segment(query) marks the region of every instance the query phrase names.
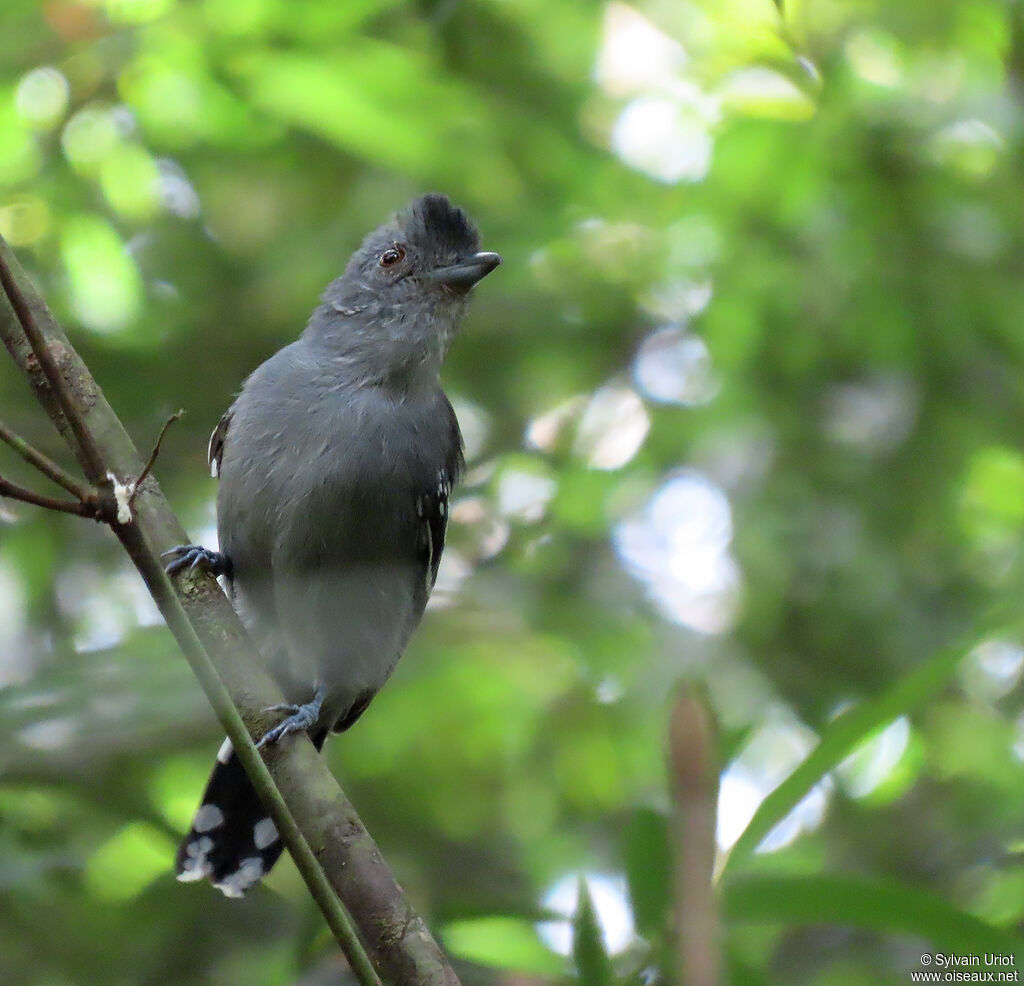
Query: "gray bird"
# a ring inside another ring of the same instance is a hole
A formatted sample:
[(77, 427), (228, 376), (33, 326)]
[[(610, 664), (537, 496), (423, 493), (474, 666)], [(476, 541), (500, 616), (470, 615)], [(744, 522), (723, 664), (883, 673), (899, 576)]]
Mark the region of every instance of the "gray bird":
[[(445, 540), (450, 492), (464, 465), (459, 423), (439, 381), (441, 366), (464, 313), (470, 288), (502, 262), (497, 253), (479, 252), (479, 235), (464, 213), (442, 195), (426, 195), (365, 238), (340, 277), (329, 285), (301, 337), (264, 362), (249, 378), (211, 437), (208, 458), (220, 481), (217, 502), (219, 553), (193, 544), (170, 549), (170, 574), (198, 566), (225, 577), (231, 600), (259, 648), (261, 658), (287, 698), (286, 717), (261, 740), (262, 745), (305, 730), (319, 749), (329, 732), (349, 729), (388, 679), (420, 619), (435, 581)], [(240, 896), (267, 872), (283, 850), (276, 830), (226, 739), (175, 866), (180, 881), (208, 878), (227, 896)]]

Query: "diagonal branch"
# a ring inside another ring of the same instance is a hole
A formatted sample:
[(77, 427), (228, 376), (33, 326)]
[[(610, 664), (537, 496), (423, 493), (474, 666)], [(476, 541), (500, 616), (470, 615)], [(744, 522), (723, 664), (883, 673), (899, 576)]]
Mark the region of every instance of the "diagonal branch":
[(74, 412), (74, 398), (37, 324), (33, 313), (18, 287), (5, 257), (0, 252), (0, 285), (17, 316), (18, 322), (46, 379), (62, 410), (75, 439), (78, 453), (88, 477), (97, 484), (107, 478), (103, 467), (103, 457), (91, 433), (82, 420)]
[[(180, 416), (180, 412), (166, 421), (155, 446), (137, 481), (120, 484), (108, 467), (103, 453), (82, 426), (72, 428), (81, 450), (88, 450), (89, 468), (102, 471), (113, 483), (117, 512), (103, 515), (137, 566), (167, 623), (204, 688), (258, 792), (274, 820), (312, 894), (362, 986), (382, 986), (360, 942), (349, 915), (328, 880), (257, 751), (248, 730), (218, 676), (214, 664), (196, 633), (159, 561), (153, 558), (131, 517), (135, 497), (154, 464), (167, 427)], [(22, 330), (40, 364), (50, 353), (6, 264), (0, 256), (0, 279)], [(73, 512), (77, 506), (41, 496), (0, 479), (0, 492), (41, 506)], [(73, 426), (77, 420), (67, 384), (61, 378), (59, 402), (66, 418)], [(92, 511), (100, 515), (94, 503)]]
[(0, 497), (10, 498), (56, 511), (68, 513), (95, 519), (100, 519), (98, 505), (94, 502), (90, 503), (86, 500), (74, 501), (61, 500), (38, 493), (20, 486), (0, 477)]
[[(313, 849), (331, 889), (346, 905), (373, 962), (385, 980), (399, 986), (458, 986), (458, 980), (423, 922), (407, 902), (379, 850), (313, 745), (303, 738), (265, 750), (266, 768), (250, 737), (262, 734), (267, 723), (261, 710), (283, 700), (278, 688), (251, 657), (253, 648), (230, 605), (214, 579), (199, 572), (178, 578), (180, 596), (174, 593), (161, 566), (159, 550), (188, 540), (151, 474), (135, 484), (134, 504), (126, 503), (132, 520), (110, 525), (142, 575), (210, 699), (259, 793), (264, 797), (290, 849), (302, 858), (302, 843)], [(143, 463), (129, 436), (41, 298), (33, 289), (2, 238), (0, 250), (4, 284), (18, 311), (0, 294), (0, 338), (29, 380), (38, 399), (73, 447), (88, 476), (102, 482), (111, 473), (121, 488), (109, 492), (119, 496), (132, 485), (128, 477), (142, 477)], [(315, 875), (302, 869), (317, 903), (331, 910)], [(27, 339), (19, 316), (26, 313), (38, 336), (34, 343)], [(340, 932), (333, 915), (327, 915), (334, 932)], [(303, 837), (289, 842), (285, 831)]]
[(0, 439), (7, 444), (25, 460), (49, 478), (83, 502), (87, 502), (93, 495), (90, 490), (20, 436), (0, 421)]
[[(326, 874), (263, 761), (244, 722), (218, 674), (214, 663), (191, 623), (161, 563), (148, 551), (144, 541), (138, 537), (137, 524), (114, 525), (115, 532), (136, 564), (161, 612), (200, 682), (229, 737), (235, 750), (263, 803), (270, 813), (308, 888), (345, 955), (361, 986), (383, 986), (362, 946), (350, 916), (335, 892)], [(139, 487), (133, 483), (132, 499)]]

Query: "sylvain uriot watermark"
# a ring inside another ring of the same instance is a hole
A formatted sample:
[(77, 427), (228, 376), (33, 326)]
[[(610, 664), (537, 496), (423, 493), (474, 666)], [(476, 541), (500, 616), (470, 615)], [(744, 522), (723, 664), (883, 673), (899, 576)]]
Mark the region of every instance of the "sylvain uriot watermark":
[(1021, 981), (1015, 955), (1011, 953), (935, 953), (922, 953), (919, 960), (924, 969), (910, 972), (910, 981), (916, 983), (1017, 983)]
[(936, 953), (922, 953), (920, 960), (922, 966), (932, 966), (940, 968), (999, 966), (1008, 967), (1013, 967), (1017, 965), (1015, 956), (1010, 953), (1000, 953), (964, 954), (936, 952)]

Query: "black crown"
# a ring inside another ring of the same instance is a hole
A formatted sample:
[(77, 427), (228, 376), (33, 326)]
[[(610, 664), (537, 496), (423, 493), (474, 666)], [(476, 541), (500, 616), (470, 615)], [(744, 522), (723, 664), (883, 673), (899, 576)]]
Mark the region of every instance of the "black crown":
[(480, 235), (463, 210), (453, 205), (446, 195), (438, 194), (429, 194), (412, 201), (409, 211), (409, 228), (415, 238), (422, 237), (460, 255), (477, 252)]

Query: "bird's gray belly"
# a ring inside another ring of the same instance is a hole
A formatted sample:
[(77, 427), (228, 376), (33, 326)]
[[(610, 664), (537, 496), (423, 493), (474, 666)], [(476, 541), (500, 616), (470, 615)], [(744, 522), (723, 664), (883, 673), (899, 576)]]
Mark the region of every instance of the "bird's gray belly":
[(269, 609), (267, 587), (255, 585), (246, 593), (244, 580), (238, 586), (239, 607), (260, 643), (267, 669), (282, 688), (288, 701), (299, 703), (310, 701), (315, 684), (324, 686), (327, 692), (321, 724), (329, 727), (359, 701), (376, 693), (385, 683), (397, 663), (412, 628), (409, 593), (405, 588), (412, 577), (407, 568), (393, 563), (381, 564), (364, 563), (309, 571), (273, 572), (273, 607)]
[(261, 565), (236, 564), (235, 581), (239, 607), (260, 643), (266, 666), (292, 703), (309, 702), (317, 685), (327, 689), (321, 725), (330, 727), (356, 704), (375, 694), (387, 682), (418, 619), (413, 588), (419, 577), (414, 546), (416, 532), (408, 519), (413, 514), (401, 492), (379, 483), (372, 496), (350, 486), (340, 491), (327, 484), (277, 501), (286, 504), (272, 525), (280, 537)]
[(278, 607), (289, 611), (285, 621), (285, 641), (294, 659), (308, 663), (304, 680), (318, 680), (327, 686), (328, 693), (345, 692), (354, 699), (366, 691), (377, 692), (390, 674), (406, 642), (410, 595), (407, 587), (411, 579), (409, 569), (396, 563), (359, 562), (320, 570), (311, 578), (304, 572), (284, 572), (276, 575)]

